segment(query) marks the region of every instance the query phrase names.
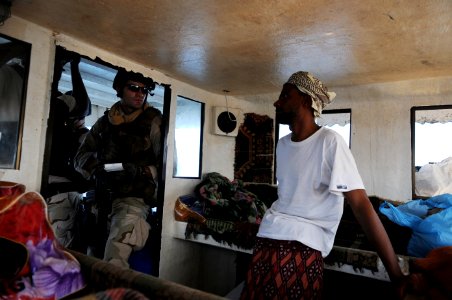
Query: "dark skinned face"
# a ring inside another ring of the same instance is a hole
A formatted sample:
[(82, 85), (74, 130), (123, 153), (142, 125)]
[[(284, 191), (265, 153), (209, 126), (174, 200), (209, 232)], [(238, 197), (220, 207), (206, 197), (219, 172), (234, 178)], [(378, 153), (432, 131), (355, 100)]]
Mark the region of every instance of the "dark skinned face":
[(291, 84), (285, 83), (278, 99), (274, 104), (276, 111), (276, 119), (278, 123), (283, 124), (291, 125), (295, 118), (301, 106), (305, 104), (307, 95), (301, 94), (295, 86)]

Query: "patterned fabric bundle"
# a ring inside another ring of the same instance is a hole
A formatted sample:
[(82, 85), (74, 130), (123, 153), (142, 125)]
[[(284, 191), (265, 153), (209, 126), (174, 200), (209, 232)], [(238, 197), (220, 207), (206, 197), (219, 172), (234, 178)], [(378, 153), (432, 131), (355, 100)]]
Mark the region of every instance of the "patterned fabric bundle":
[(206, 206), (205, 217), (227, 221), (237, 222), (238, 221), (246, 221), (250, 223), (255, 223), (259, 224), (267, 208), (264, 203), (257, 198), (254, 194), (245, 189), (241, 180), (237, 180), (232, 182), (227, 178), (216, 172), (212, 172), (204, 175), (201, 183), (197, 186), (195, 191), (198, 197), (211, 205)]
[(188, 195), (180, 197), (176, 203), (175, 208), (175, 215), (177, 220), (188, 222), (185, 234), (187, 239), (192, 235), (202, 234), (210, 236), (218, 242), (222, 243), (233, 244), (241, 248), (248, 249), (252, 249), (257, 231), (262, 218), (267, 208), (266, 204), (262, 201), (252, 192), (246, 189), (241, 179), (232, 181), (218, 173), (212, 172), (204, 175), (202, 181), (195, 187), (195, 195)]
[(45, 201), (40, 194), (33, 192), (25, 192), (25, 185), (0, 181), (0, 263), (2, 267), (0, 271), (0, 299), (59, 299), (74, 293), (86, 286), (82, 277), (80, 265), (76, 259), (62, 248), (57, 241), (48, 220)]

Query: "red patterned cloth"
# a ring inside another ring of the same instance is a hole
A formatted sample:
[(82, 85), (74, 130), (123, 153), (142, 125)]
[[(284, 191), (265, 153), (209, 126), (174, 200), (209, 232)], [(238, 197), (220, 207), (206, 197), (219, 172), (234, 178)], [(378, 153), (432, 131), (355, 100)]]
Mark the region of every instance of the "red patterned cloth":
[[(0, 265), (9, 267), (6, 272), (3, 268), (0, 274), (0, 299), (58, 299), (69, 295), (79, 290), (85, 286), (81, 272), (80, 265), (72, 255), (65, 251), (57, 242), (48, 220), (45, 201), (40, 194), (33, 192), (25, 192), (25, 186), (20, 184), (0, 181), (0, 234), (1, 246)], [(11, 249), (23, 249), (26, 255), (4, 255), (11, 252)]]
[(296, 241), (283, 241), (261, 238), (257, 238), (253, 253), (253, 257), (248, 270), (244, 288), (241, 295), (241, 300), (254, 299), (321, 299), (323, 284), (323, 259), (320, 252), (304, 245)]

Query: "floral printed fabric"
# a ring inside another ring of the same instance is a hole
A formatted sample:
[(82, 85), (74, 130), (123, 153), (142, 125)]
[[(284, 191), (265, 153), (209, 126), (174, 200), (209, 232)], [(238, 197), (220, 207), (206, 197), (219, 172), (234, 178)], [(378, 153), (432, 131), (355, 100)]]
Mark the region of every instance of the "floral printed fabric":
[[(3, 240), (1, 252), (7, 252), (8, 245), (22, 244), (26, 249), (28, 256), (13, 256), (17, 261), (9, 264), (16, 266), (17, 271), (9, 273), (0, 273), (9, 275), (0, 276), (0, 299), (59, 299), (79, 290), (85, 286), (80, 269), (80, 265), (73, 256), (63, 250), (56, 240), (51, 227), (48, 221), (45, 201), (40, 194), (33, 192), (26, 192), (23, 185), (6, 182), (0, 182), (0, 236)], [(6, 263), (0, 261), (0, 265)]]

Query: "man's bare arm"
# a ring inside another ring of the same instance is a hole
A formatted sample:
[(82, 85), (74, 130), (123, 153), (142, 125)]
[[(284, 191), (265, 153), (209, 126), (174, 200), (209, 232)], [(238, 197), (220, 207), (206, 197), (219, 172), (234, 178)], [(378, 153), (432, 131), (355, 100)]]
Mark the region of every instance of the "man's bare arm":
[(367, 195), (365, 190), (361, 189), (344, 193), (346, 199), (349, 204), (350, 205), (355, 216), (369, 240), (375, 248), (385, 267), (392, 282), (397, 283), (401, 281), (404, 276), (399, 266), (397, 257), (384, 227), (374, 209)]

